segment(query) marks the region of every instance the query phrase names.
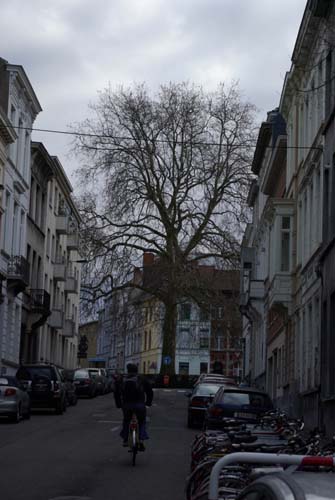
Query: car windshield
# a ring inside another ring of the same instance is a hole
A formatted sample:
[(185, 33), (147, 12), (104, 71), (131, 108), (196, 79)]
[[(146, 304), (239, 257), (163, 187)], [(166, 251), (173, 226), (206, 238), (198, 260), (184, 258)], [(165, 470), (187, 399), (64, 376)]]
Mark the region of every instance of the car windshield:
[(272, 406), (269, 397), (265, 394), (260, 393), (244, 392), (224, 391), (222, 402), (227, 405), (240, 406), (248, 405), (254, 407), (263, 408)]
[(77, 370), (76, 372), (75, 370), (74, 377), (75, 379), (84, 378), (89, 378), (89, 372), (86, 370)]
[(19, 368), (19, 369), (17, 373), (17, 377), (21, 380), (33, 380), (39, 377), (46, 377), (53, 381), (57, 379), (56, 378), (55, 372), (51, 367), (47, 366), (25, 367), (27, 366)]
[(197, 387), (194, 393), (195, 396), (208, 396), (216, 394), (219, 389), (221, 386), (222, 385), (210, 384), (202, 384), (198, 386)]

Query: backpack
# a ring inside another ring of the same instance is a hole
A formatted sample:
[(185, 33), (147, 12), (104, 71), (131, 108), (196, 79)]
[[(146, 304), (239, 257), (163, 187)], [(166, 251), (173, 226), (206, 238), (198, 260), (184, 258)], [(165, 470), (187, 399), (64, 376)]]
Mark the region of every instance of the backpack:
[(124, 402), (135, 402), (139, 401), (144, 398), (144, 390), (143, 385), (138, 375), (128, 375), (123, 378), (122, 385), (122, 393)]

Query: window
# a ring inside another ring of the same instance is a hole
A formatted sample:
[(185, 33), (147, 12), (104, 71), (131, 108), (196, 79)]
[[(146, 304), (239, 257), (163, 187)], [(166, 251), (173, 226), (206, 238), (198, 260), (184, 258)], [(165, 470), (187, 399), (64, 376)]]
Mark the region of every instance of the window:
[(151, 330), (149, 330), (149, 340), (148, 344), (149, 344), (148, 348), (150, 351), (152, 342), (152, 337)]
[(199, 312), (199, 319), (201, 322), (208, 321), (209, 319), (209, 311), (205, 306), (201, 308)]
[(51, 180), (49, 183), (49, 204), (52, 209), (53, 197), (53, 183)]
[[(200, 365), (200, 373), (208, 373), (208, 363), (206, 362), (201, 362)], [(219, 386), (214, 386), (217, 388), (215, 392), (218, 390)], [(209, 386), (211, 387), (211, 391), (213, 391), (213, 386)]]
[(217, 319), (223, 319), (224, 315), (224, 309), (221, 305), (221, 307), (218, 307), (217, 310)]
[(187, 362), (179, 362), (179, 375), (189, 375), (189, 363)]
[(189, 320), (190, 320), (191, 316), (191, 304), (187, 303), (185, 304), (181, 304), (180, 313), (180, 318), (182, 321)]
[(200, 337), (200, 348), (203, 349), (207, 349), (209, 346), (209, 337)]
[(144, 349), (146, 352), (147, 348), (147, 331), (145, 331), (144, 344)]
[(47, 235), (46, 252), (47, 257), (49, 260), (50, 252), (51, 235), (51, 233), (49, 227), (47, 230)]
[(290, 269), (290, 217), (282, 216), (281, 235), (281, 269), (280, 267), (281, 272), (288, 272)]

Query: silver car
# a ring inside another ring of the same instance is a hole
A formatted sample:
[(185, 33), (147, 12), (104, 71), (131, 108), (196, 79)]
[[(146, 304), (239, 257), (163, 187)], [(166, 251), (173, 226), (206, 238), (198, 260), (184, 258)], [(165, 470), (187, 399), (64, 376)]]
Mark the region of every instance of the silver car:
[(30, 399), (25, 389), (15, 377), (11, 376), (0, 376), (0, 416), (5, 416), (11, 419), (13, 422), (18, 423), (22, 418), (29, 419), (31, 414), (30, 405)]

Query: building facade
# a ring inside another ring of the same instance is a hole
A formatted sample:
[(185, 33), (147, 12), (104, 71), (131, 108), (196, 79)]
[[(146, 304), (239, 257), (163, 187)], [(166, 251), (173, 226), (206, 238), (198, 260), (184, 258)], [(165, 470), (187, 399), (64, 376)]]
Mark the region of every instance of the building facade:
[[(175, 367), (176, 374), (187, 375), (195, 375), (209, 371), (215, 362), (220, 361), (226, 374), (232, 376), (239, 376), (242, 368), (241, 333), (241, 316), (239, 310), (239, 271), (215, 271), (215, 290), (212, 300), (201, 306), (194, 301), (186, 299), (180, 301), (177, 307)], [(98, 344), (98, 357), (104, 357), (108, 368), (123, 371), (129, 362), (137, 364), (141, 373), (156, 374), (161, 372), (163, 337), (164, 305), (156, 297), (138, 289), (115, 291), (110, 299), (106, 302), (101, 316)], [(214, 271), (209, 266), (207, 270)], [(144, 259), (145, 262), (151, 259)]]
[[(334, 277), (332, 249), (334, 209), (333, 188), (335, 176), (332, 172), (334, 148), (334, 127), (333, 122), (335, 97), (334, 74), (334, 2), (319, 0), (307, 3), (293, 52), (291, 69), (286, 75), (278, 111), (286, 123), (286, 134), (278, 135), (275, 145), (270, 136), (266, 139), (266, 123), (261, 126), (253, 165), (262, 157), (260, 169), (253, 170), (257, 177), (250, 191), (249, 200), (253, 210), (253, 222), (246, 230), (242, 252), (241, 304), (245, 315), (244, 326), (246, 371), (251, 383), (257, 383), (257, 367), (259, 363), (259, 347), (265, 355), (265, 385), (277, 405), (295, 415), (304, 416), (307, 427), (325, 425), (327, 430), (335, 428), (332, 422), (335, 392), (332, 342)], [(261, 156), (259, 147), (262, 140), (265, 148)], [(261, 331), (257, 324), (265, 326), (265, 336)], [(264, 234), (263, 240), (256, 235)], [(260, 215), (260, 204), (264, 207)]]
[(2, 302), (0, 306), (0, 346), (1, 357), (0, 364), (2, 373), (15, 373), (20, 360), (20, 344), (22, 321), (23, 297), (22, 293), (29, 283), (29, 268), (26, 258), (27, 232), (27, 218), (29, 210), (31, 143), (31, 130), (35, 119), (41, 110), (39, 102), (24, 70), (21, 66), (9, 64), (5, 59), (0, 59), (0, 106), (10, 123), (15, 128), (2, 156), (4, 167), (3, 171), (2, 218), (0, 241), (1, 267), (4, 271), (4, 278), (2, 282)]

